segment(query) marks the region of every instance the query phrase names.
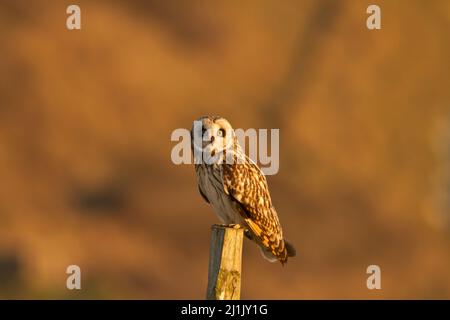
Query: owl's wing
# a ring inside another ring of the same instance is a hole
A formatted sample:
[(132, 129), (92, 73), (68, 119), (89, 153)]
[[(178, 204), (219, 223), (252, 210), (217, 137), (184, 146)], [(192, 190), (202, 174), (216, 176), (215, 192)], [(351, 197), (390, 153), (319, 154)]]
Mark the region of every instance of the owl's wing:
[(283, 263), (287, 261), (287, 253), (278, 217), (274, 208), (273, 208), (266, 179), (264, 175), (254, 162), (246, 162), (242, 164), (223, 164), (223, 179), (224, 191), (235, 202), (237, 208), (253, 235), (259, 243), (269, 250)]

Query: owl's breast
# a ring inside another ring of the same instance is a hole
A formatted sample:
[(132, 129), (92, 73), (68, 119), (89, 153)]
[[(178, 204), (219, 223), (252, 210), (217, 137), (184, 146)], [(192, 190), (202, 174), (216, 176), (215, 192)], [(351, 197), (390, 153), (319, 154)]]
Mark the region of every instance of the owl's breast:
[(228, 224), (237, 224), (241, 223), (240, 214), (236, 211), (234, 206), (232, 205), (230, 197), (225, 193), (222, 180), (222, 171), (220, 165), (200, 165), (197, 171), (197, 180), (200, 188), (213, 208), (216, 214), (223, 223)]

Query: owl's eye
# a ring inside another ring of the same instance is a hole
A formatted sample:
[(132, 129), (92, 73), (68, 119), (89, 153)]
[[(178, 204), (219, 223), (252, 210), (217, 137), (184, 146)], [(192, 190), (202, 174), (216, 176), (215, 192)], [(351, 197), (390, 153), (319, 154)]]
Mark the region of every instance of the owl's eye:
[(226, 131), (225, 130), (221, 128), (220, 130), (219, 128), (218, 135), (218, 136), (223, 137), (226, 135)]
[(202, 135), (203, 137), (207, 129), (204, 127), (202, 127)]

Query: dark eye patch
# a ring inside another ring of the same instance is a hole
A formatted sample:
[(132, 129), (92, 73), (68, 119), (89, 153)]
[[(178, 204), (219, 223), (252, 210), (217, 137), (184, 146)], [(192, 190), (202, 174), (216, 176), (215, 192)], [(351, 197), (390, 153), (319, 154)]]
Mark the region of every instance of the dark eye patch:
[(219, 129), (220, 135), (220, 136), (225, 137), (226, 133), (226, 132), (223, 128)]

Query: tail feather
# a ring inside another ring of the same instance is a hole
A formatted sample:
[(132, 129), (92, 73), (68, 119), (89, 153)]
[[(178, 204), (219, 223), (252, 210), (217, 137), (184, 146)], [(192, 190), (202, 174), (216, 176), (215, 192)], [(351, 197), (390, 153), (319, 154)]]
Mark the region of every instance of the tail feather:
[(287, 252), (287, 256), (290, 257), (295, 257), (296, 255), (296, 250), (292, 243), (289, 240), (285, 239), (284, 238), (285, 244), (285, 245)]
[(285, 239), (280, 242), (278, 246), (264, 246), (264, 244), (260, 244), (261, 254), (262, 252), (263, 257), (271, 262), (279, 261), (283, 265), (287, 263), (289, 257), (296, 257), (296, 248), (287, 240)]
[(261, 252), (262, 256), (268, 261), (273, 262), (280, 261), (283, 266), (286, 262), (287, 264), (288, 257), (296, 257), (296, 250), (292, 243), (288, 240), (284, 239), (280, 242), (274, 243), (270, 243), (266, 244), (257, 237), (250, 230), (246, 229), (244, 235), (250, 240), (255, 241), (259, 245)]

